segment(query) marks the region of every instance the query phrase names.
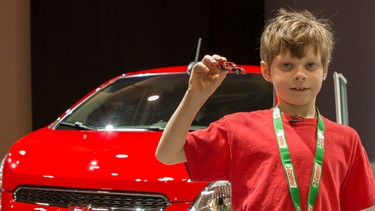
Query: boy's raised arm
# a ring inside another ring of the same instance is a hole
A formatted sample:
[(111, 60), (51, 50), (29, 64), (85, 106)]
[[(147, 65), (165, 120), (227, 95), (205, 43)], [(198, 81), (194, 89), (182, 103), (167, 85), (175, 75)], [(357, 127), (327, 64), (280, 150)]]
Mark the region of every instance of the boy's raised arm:
[(218, 61), (226, 61), (226, 58), (216, 55), (211, 56), (207, 55), (193, 67), (190, 77), (188, 88), (180, 104), (169, 121), (162, 135), (156, 151), (156, 156), (159, 161), (166, 164), (174, 164), (184, 162), (186, 162), (186, 156), (184, 150), (185, 141), (192, 122), (195, 116), (201, 107), (212, 93), (219, 87), (228, 72), (220, 70), (216, 67)]

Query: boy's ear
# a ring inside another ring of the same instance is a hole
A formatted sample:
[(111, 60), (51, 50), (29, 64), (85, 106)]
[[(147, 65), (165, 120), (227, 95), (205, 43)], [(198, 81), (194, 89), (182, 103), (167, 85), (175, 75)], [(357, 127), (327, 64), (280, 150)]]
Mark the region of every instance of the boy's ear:
[(323, 81), (326, 80), (327, 76), (327, 72), (329, 72), (327, 70), (323, 72)]
[(265, 80), (272, 83), (272, 79), (270, 71), (270, 68), (266, 62), (262, 61), (261, 60), (260, 65), (262, 73), (263, 76)]

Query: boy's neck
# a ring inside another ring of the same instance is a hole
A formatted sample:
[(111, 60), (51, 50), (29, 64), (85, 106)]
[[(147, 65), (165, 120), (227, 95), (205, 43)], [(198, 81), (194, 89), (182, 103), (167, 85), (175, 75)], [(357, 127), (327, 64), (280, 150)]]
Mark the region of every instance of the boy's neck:
[(304, 105), (302, 106), (290, 105), (280, 104), (280, 109), (283, 114), (296, 116), (306, 118), (315, 118), (316, 116), (316, 108), (315, 106), (307, 105), (308, 106)]

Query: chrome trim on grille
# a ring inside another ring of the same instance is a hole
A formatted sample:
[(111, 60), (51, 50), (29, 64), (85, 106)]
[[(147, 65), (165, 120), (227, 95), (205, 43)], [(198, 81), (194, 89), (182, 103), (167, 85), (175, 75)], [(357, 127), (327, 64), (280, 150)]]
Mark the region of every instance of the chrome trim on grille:
[(170, 203), (167, 197), (161, 194), (148, 193), (130, 192), (109, 191), (97, 190), (75, 189), (71, 189), (52, 187), (27, 187), (23, 186), (16, 189), (13, 194), (14, 201), (20, 202), (36, 204), (48, 206), (65, 207), (65, 208), (78, 206), (81, 207), (86, 207), (90, 210), (106, 210), (110, 211), (114, 210), (119, 211), (163, 211), (168, 207)]

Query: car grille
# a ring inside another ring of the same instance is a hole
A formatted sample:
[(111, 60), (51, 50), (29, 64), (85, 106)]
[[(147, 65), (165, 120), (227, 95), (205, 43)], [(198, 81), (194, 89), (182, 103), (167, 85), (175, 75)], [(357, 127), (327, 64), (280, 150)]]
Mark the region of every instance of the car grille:
[(135, 210), (156, 211), (165, 210), (169, 204), (169, 200), (163, 195), (159, 194), (126, 192), (108, 191), (92, 190), (70, 189), (54, 188), (28, 187), (20, 187), (13, 193), (15, 201), (19, 202), (39, 204), (44, 204), (49, 206), (64, 207), (74, 207), (72, 206), (88, 207), (98, 209), (117, 210)]

